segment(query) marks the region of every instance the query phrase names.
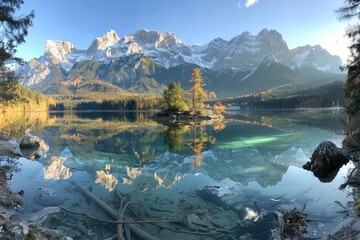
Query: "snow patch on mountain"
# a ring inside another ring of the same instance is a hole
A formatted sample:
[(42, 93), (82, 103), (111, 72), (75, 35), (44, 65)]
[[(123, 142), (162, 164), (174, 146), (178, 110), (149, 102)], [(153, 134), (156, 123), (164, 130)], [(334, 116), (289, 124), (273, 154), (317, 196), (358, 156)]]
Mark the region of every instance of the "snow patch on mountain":
[(16, 70), (16, 75), (20, 77), (21, 83), (26, 86), (32, 86), (38, 83), (39, 83), (39, 79), (44, 80), (48, 77), (51, 71), (48, 67), (44, 66), (38, 59), (33, 59), (28, 62), (28, 63), (21, 67)]
[(73, 44), (69, 42), (58, 40), (54, 41), (50, 40), (46, 41), (46, 42), (44, 54), (48, 61), (54, 63), (68, 62), (66, 55), (67, 54), (71, 52), (74, 48)]
[(171, 32), (161, 33), (157, 31), (151, 31), (143, 29), (131, 35), (120, 38), (114, 30), (110, 30), (101, 37), (95, 39), (87, 50), (81, 50), (77, 49), (69, 42), (59, 40), (46, 42), (45, 50), (43, 56), (27, 63), (17, 72), (22, 72), (23, 79), (23, 83), (30, 86), (46, 79), (51, 71), (51, 68), (55, 65), (59, 66), (63, 72), (68, 73), (77, 62), (90, 61), (94, 61), (100, 64), (108, 64), (112, 61), (117, 61), (128, 56), (139, 54), (143, 54), (158, 64), (167, 68), (179, 65), (185, 63), (195, 64), (203, 68), (209, 68), (220, 72), (229, 69), (236, 71), (250, 71), (257, 68), (264, 60), (264, 56), (272, 56), (278, 62), (291, 68), (312, 67), (322, 71), (333, 72), (338, 72), (338, 66), (342, 64), (339, 57), (330, 55), (327, 51), (319, 46), (305, 46), (289, 50), (287, 45), (281, 34), (274, 30), (265, 29), (254, 35), (249, 32), (245, 32), (235, 37), (228, 41), (221, 38), (216, 38), (207, 44), (201, 45), (189, 45), (177, 38), (175, 34)]
[(291, 62), (294, 64), (290, 66), (292, 69), (306, 67), (310, 67), (315, 68), (320, 71), (335, 73), (341, 73), (339, 68), (342, 64), (340, 57), (332, 55), (324, 49), (319, 45), (311, 46), (307, 45), (300, 47), (296, 48), (290, 51), (292, 57)]
[(295, 62), (295, 66), (299, 68), (301, 67), (301, 65), (309, 54), (310, 54), (310, 51), (308, 50), (305, 51), (298, 54), (293, 57), (293, 61)]

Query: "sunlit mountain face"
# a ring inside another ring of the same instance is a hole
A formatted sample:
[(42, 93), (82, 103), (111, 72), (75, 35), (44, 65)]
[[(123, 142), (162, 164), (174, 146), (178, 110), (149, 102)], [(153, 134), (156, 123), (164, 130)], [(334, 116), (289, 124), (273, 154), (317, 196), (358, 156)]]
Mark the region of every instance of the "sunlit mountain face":
[(113, 30), (94, 40), (88, 49), (82, 50), (76, 48), (72, 43), (58, 40), (54, 41), (50, 40), (46, 42), (44, 54), (38, 58), (33, 59), (17, 70), (21, 83), (31, 88), (47, 93), (74, 94), (83, 92), (109, 91), (109, 92), (120, 91), (124, 94), (135, 93), (161, 95), (171, 81), (180, 81), (184, 87), (188, 87), (193, 67), (202, 67), (207, 90), (217, 90), (219, 97), (236, 96), (247, 93), (282, 88), (296, 90), (319, 86), (337, 80), (342, 80), (344, 76), (339, 69), (342, 64), (340, 57), (331, 55), (319, 45), (313, 46), (308, 45), (290, 49), (280, 33), (275, 30), (264, 29), (256, 35), (246, 32), (236, 36), (228, 41), (221, 38), (217, 38), (204, 45), (189, 45), (177, 38), (175, 34), (170, 32), (162, 33), (155, 31), (141, 30), (132, 35), (121, 37)]

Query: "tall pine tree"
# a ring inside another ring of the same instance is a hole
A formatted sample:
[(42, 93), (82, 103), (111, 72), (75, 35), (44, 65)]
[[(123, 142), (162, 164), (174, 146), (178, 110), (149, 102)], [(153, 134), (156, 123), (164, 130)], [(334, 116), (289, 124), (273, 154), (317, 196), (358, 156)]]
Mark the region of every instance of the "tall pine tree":
[[(351, 56), (347, 63), (345, 67), (348, 71), (347, 78), (344, 89), (346, 102), (346, 110), (348, 117), (347, 127), (348, 129), (347, 135), (343, 142), (344, 145), (351, 148), (356, 148), (360, 149), (360, 25), (358, 20), (355, 24), (348, 28), (346, 34), (351, 40), (351, 46), (349, 47), (351, 52)], [(344, 6), (337, 10), (341, 20), (360, 19), (360, 0), (345, 0)]]
[(16, 16), (16, 11), (20, 10), (20, 8), (24, 2), (23, 0), (1, 0), (0, 3), (0, 79), (7, 80), (11, 75), (11, 74), (6, 67), (6, 63), (12, 60), (16, 60), (17, 62), (21, 62), (20, 58), (15, 57), (16, 47), (20, 44), (25, 42), (25, 38), (28, 33), (28, 28), (32, 25), (32, 21), (35, 16), (34, 10), (26, 15)]
[[(345, 67), (348, 71), (347, 80), (345, 86), (345, 97), (347, 101), (347, 113), (350, 118), (360, 113), (360, 24), (356, 23), (347, 29), (346, 35), (351, 39), (352, 43), (350, 47), (351, 56), (347, 63)], [(344, 6), (337, 10), (339, 15), (342, 20), (360, 19), (360, 0), (345, 0)]]

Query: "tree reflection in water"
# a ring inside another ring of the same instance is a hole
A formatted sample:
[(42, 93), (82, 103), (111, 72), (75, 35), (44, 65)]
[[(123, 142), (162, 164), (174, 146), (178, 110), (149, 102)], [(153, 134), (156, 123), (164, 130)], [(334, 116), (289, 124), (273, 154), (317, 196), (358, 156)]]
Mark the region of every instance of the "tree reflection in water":
[[(216, 139), (211, 133), (221, 131), (226, 128), (226, 123), (223, 121), (211, 122), (211, 124), (207, 122), (203, 121), (204, 122), (190, 123), (180, 123), (167, 125), (167, 128), (165, 132), (165, 136), (164, 140), (167, 145), (168, 144), (170, 152), (180, 153), (184, 145), (189, 146), (192, 151), (194, 152), (193, 163), (196, 168), (201, 168), (201, 164), (203, 161), (203, 152), (206, 146), (211, 145), (216, 143)], [(208, 127), (212, 127), (212, 130), (206, 128)]]

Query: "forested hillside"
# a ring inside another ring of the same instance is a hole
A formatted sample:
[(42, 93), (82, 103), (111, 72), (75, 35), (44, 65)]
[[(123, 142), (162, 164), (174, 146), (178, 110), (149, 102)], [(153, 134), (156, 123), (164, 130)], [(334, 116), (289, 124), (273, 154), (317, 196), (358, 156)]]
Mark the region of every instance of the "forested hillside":
[(50, 97), (44, 95), (38, 92), (31, 91), (26, 87), (19, 84), (15, 81), (2, 81), (0, 84), (0, 111), (4, 112), (5, 111), (47, 111), (50, 106), (54, 106), (55, 104), (54, 100)]
[(240, 106), (241, 108), (250, 109), (272, 109), (295, 108), (314, 108), (337, 107), (345, 106), (344, 91), (343, 93), (344, 83), (341, 81), (337, 81), (317, 88), (312, 89), (308, 89), (303, 91), (299, 91), (291, 94), (285, 94), (279, 93), (272, 91), (261, 92), (252, 94), (243, 95), (238, 97), (232, 98), (223, 99), (222, 103), (226, 105)]

